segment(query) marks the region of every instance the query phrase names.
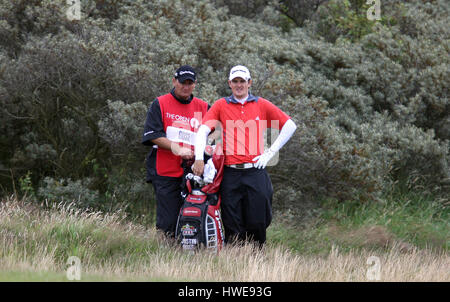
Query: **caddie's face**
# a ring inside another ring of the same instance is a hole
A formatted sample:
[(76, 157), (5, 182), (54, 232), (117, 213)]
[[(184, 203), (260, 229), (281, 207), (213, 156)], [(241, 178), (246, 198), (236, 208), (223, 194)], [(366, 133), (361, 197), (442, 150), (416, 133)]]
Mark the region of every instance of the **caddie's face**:
[(238, 77), (237, 77), (230, 81), (229, 79), (228, 83), (231, 89), (233, 94), (235, 98), (241, 99), (245, 98), (248, 94), (249, 89), (251, 85), (252, 81), (251, 79), (247, 81), (245, 79)]
[(182, 83), (180, 83), (177, 79), (173, 78), (173, 85), (175, 89), (174, 94), (178, 97), (182, 99), (187, 100), (191, 95), (192, 94), (195, 87), (195, 83), (191, 80), (186, 80)]

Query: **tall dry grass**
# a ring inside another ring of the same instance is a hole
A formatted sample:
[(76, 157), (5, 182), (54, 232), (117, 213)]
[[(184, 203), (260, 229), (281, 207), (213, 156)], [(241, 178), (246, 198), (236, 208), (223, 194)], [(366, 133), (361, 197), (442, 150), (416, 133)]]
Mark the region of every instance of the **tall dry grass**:
[(361, 250), (342, 253), (336, 245), (327, 256), (297, 254), (283, 247), (269, 244), (262, 251), (249, 244), (238, 246), (227, 246), (218, 255), (204, 250), (193, 254), (184, 252), (153, 229), (148, 229), (126, 221), (120, 213), (108, 214), (78, 210), (70, 205), (62, 205), (41, 207), (12, 198), (8, 198), (0, 203), (0, 272), (53, 272), (64, 276), (67, 268), (66, 261), (69, 256), (78, 256), (81, 260), (82, 276), (96, 275), (105, 280), (143, 281), (147, 280), (188, 281), (276, 281), (296, 282), (301, 281), (368, 281), (367, 272), (375, 267), (367, 263), (368, 257), (375, 256), (379, 258), (379, 281), (450, 281), (450, 258), (446, 252), (437, 253), (426, 249), (409, 249), (407, 253), (394, 244), (388, 251), (379, 251)]
[[(359, 252), (353, 252), (342, 254), (336, 248), (326, 257), (303, 256), (293, 254), (287, 250), (277, 247), (268, 247), (262, 252), (250, 245), (226, 248), (218, 255), (204, 253), (170, 258), (160, 255), (151, 261), (152, 269), (135, 272), (139, 277), (150, 275), (162, 278), (202, 281), (281, 282), (368, 281), (374, 280), (385, 281), (426, 281), (450, 281), (449, 269), (450, 265), (450, 258), (446, 255), (437, 255), (424, 251), (417, 250), (405, 254), (395, 249), (383, 254), (377, 254), (369, 251)], [(379, 279), (369, 279), (368, 270), (375, 268), (366, 261), (372, 256), (377, 256), (380, 260)]]

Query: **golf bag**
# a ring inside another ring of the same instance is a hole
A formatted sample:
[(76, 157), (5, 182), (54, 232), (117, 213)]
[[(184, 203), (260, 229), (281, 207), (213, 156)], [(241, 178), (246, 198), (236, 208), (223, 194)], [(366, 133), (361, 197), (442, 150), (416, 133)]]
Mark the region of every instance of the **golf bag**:
[[(224, 158), (223, 154), (210, 146), (207, 146), (205, 161), (206, 161), (205, 172), (203, 178), (192, 174), (191, 167), (194, 161), (183, 161), (183, 167), (184, 169), (182, 194), (183, 198), (183, 203), (179, 213), (176, 229), (175, 236), (184, 250), (195, 250), (202, 246), (217, 252), (222, 248), (224, 237), (222, 223), (220, 213), (220, 205), (221, 199), (219, 193), (220, 184), (223, 174)], [(214, 169), (213, 173), (206, 179), (206, 169)]]

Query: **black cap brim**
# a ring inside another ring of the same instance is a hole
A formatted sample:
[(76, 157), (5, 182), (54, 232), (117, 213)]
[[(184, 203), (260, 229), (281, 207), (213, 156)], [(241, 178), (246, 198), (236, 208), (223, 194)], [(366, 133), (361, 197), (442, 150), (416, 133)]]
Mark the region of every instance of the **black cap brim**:
[(194, 82), (196, 81), (195, 77), (191, 75), (187, 74), (188, 75), (184, 75), (177, 77), (177, 79), (180, 83), (184, 83), (187, 80), (192, 80)]

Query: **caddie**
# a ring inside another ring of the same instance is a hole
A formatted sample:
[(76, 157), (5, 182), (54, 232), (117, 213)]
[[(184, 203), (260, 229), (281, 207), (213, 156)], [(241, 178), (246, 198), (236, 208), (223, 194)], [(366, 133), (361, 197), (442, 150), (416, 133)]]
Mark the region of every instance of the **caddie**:
[(194, 155), (193, 149), (195, 133), (209, 107), (208, 103), (192, 95), (193, 91), (197, 82), (197, 74), (193, 67), (185, 65), (177, 69), (172, 79), (173, 89), (167, 94), (157, 97), (152, 103), (147, 113), (142, 140), (142, 144), (152, 147), (146, 159), (147, 175), (147, 182), (151, 182), (154, 188), (157, 203), (156, 224), (157, 229), (161, 230), (170, 237), (174, 236), (178, 214), (182, 204), (181, 191), (181, 185), (183, 170), (181, 165), (183, 159), (193, 159)]

